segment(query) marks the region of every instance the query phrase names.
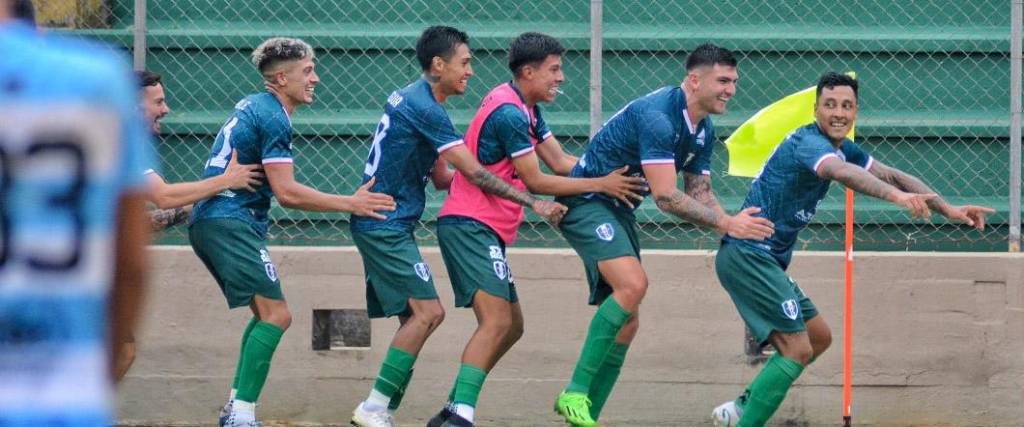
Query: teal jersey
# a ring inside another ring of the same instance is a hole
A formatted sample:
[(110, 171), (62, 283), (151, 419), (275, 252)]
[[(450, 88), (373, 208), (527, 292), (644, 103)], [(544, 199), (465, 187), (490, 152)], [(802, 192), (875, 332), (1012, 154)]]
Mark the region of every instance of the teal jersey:
[(831, 181), (819, 177), (816, 172), (823, 161), (833, 157), (869, 170), (873, 160), (865, 151), (849, 140), (844, 140), (839, 149), (835, 148), (815, 122), (795, 130), (777, 147), (754, 182), (744, 202), (743, 207), (759, 207), (762, 211), (754, 216), (766, 218), (774, 223), (774, 235), (763, 241), (735, 239), (727, 235), (722, 239), (726, 242), (733, 242), (767, 252), (775, 258), (784, 269), (788, 267), (799, 232), (807, 226), (815, 215), (817, 207), (827, 194)]
[[(677, 170), (695, 174), (710, 175), (710, 163), (715, 137), (713, 125), (710, 117), (706, 117), (695, 125), (691, 121), (687, 110), (686, 95), (680, 87), (664, 87), (633, 101), (612, 116), (595, 135), (571, 172), (570, 178), (594, 178), (604, 176), (624, 166), (628, 166), (627, 175), (644, 178), (642, 166), (652, 164), (673, 164)], [(630, 208), (615, 199), (599, 193), (589, 193), (582, 196), (588, 198), (602, 198), (619, 209), (631, 212)], [(641, 192), (645, 196), (650, 192)]]
[(368, 182), (371, 177), (377, 178), (371, 191), (391, 195), (397, 205), (395, 211), (379, 212), (387, 217), (383, 220), (351, 215), (351, 226), (354, 230), (389, 229), (404, 231), (412, 230), (425, 209), (425, 188), (433, 167), (441, 152), (464, 143), (461, 135), (455, 131), (446, 111), (436, 100), (427, 81), (420, 79), (404, 88), (391, 93), (384, 105), (384, 113), (378, 125), (364, 170), (363, 183)]
[[(293, 131), (289, 115), (275, 95), (265, 92), (247, 96), (236, 104), (234, 111), (217, 134), (203, 174), (203, 179), (223, 174), (231, 158), (232, 150), (236, 150), (239, 164), (260, 164), (293, 163), (291, 140)], [(204, 219), (215, 218), (232, 218), (242, 220), (264, 235), (267, 231), (269, 222), (268, 213), (273, 195), (271, 186), (264, 177), (263, 183), (255, 192), (228, 190), (197, 203), (191, 216), (190, 224)]]
[[(532, 151), (534, 147), (530, 140), (530, 120), (524, 111), (511, 104), (506, 104), (494, 110), (485, 122), (480, 132), (477, 150), (477, 156), (481, 164), (488, 165), (494, 164), (506, 158), (514, 158)], [(533, 134), (538, 136), (539, 144), (553, 135), (543, 118), (539, 105), (534, 105), (533, 111), (536, 121), (533, 130)], [(511, 87), (523, 98), (517, 87), (513, 83)]]
[(111, 48), (50, 33), (44, 35), (22, 24), (0, 23), (0, 136), (0, 396), (0, 427), (33, 426), (106, 427), (114, 423), (109, 364), (110, 301), (116, 266), (117, 224), (122, 196), (147, 192), (141, 171), (150, 163), (149, 138), (139, 113), (137, 87), (128, 62)]

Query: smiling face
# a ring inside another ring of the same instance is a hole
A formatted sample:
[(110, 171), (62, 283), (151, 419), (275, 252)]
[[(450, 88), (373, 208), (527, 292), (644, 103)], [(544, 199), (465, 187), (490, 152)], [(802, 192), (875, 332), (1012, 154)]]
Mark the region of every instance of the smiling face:
[(817, 124), (833, 143), (839, 144), (849, 133), (853, 126), (857, 116), (858, 110), (857, 96), (850, 86), (823, 87), (815, 105), (815, 116)]
[(527, 64), (523, 67), (517, 82), (522, 93), (528, 104), (534, 104), (538, 102), (553, 102), (559, 93), (560, 86), (565, 80), (562, 64), (562, 57), (558, 55), (548, 55), (543, 62), (536, 65)]
[(440, 57), (434, 57), (431, 74), (437, 77), (440, 85), (444, 93), (448, 95), (459, 95), (464, 94), (467, 88), (468, 80), (474, 75), (471, 63), (472, 57), (470, 50), (467, 44), (461, 43), (456, 46), (455, 51), (447, 61)]
[(315, 65), (312, 58), (286, 62), (275, 76), (280, 92), (293, 107), (302, 104), (311, 104), (314, 100), (314, 91), (315, 87), (319, 82), (319, 78), (315, 70)]
[(691, 83), (695, 102), (703, 108), (708, 114), (723, 114), (726, 110), (727, 103), (736, 94), (736, 87), (739, 77), (736, 67), (719, 64), (699, 67), (690, 72), (688, 78)]
[(142, 108), (151, 132), (155, 135), (161, 134), (161, 125), (160, 120), (168, 114), (170, 110), (166, 102), (166, 98), (164, 89), (162, 83), (156, 83), (155, 85), (145, 86), (142, 92)]

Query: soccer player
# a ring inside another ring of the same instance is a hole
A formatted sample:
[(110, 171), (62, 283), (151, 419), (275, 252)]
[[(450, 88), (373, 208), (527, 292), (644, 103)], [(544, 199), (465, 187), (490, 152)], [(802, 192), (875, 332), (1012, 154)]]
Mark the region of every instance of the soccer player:
[[(487, 374), (523, 333), (523, 318), (510, 268), (507, 263), (505, 247), (513, 243), (524, 213), (522, 205), (483, 192), (457, 172), (439, 216), (437, 230), (441, 252), (453, 286), (456, 307), (472, 307), (478, 321), (478, 327), (465, 347), (461, 366), (446, 407), (428, 423), (428, 427), (457, 426), (472, 426), (477, 399)], [(485, 97), (473, 119), (465, 138), (466, 146), (487, 169), (516, 188), (527, 188), (533, 193), (559, 196), (599, 192), (631, 205), (630, 197), (641, 199), (635, 192), (645, 189), (642, 178), (624, 176), (625, 167), (601, 178), (568, 178), (543, 174), (538, 163), (538, 157), (556, 173), (567, 175), (577, 159), (565, 153), (542, 118), (539, 102), (553, 102), (565, 77), (562, 70), (562, 55), (565, 50), (556, 38), (528, 31), (511, 42), (508, 64), (514, 79), (496, 87)]]
[[(187, 221), (191, 212), (193, 203), (227, 190), (243, 190), (252, 191), (261, 184), (262, 173), (259, 165), (239, 165), (234, 155), (224, 173), (200, 181), (169, 184), (152, 168), (145, 171), (150, 190), (148, 200), (156, 204), (158, 208), (149, 211), (151, 230), (155, 232)], [(170, 112), (166, 99), (161, 74), (147, 71), (136, 71), (136, 77), (140, 86), (140, 107), (148, 127), (155, 140), (160, 134), (160, 120)], [(136, 349), (134, 334), (129, 334), (126, 341), (119, 344), (114, 364), (116, 381), (120, 382), (131, 367), (135, 359)]]
[(812, 302), (786, 272), (798, 234), (810, 221), (833, 180), (861, 193), (891, 202), (909, 210), (914, 217), (929, 218), (932, 211), (982, 230), (985, 216), (994, 210), (976, 206), (951, 206), (917, 178), (879, 162), (846, 137), (853, 126), (858, 112), (858, 82), (847, 75), (831, 72), (821, 76), (816, 89), (815, 122), (801, 127), (788, 136), (770, 157), (745, 199), (744, 207), (757, 206), (762, 208), (758, 215), (775, 223), (775, 233), (763, 242), (730, 235), (724, 237), (716, 258), (716, 272), (748, 328), (760, 343), (771, 343), (777, 351), (741, 396), (716, 408), (711, 415), (715, 426), (764, 426), (780, 405), (790, 387), (806, 367), (824, 352), (831, 343), (831, 331)]
[[(199, 181), (169, 184), (153, 169), (145, 170), (151, 189), (151, 200), (159, 209), (150, 212), (153, 231), (159, 231), (187, 220), (191, 212), (193, 203), (213, 196), (227, 190), (245, 190), (251, 192), (261, 185), (262, 169), (259, 164), (247, 165), (238, 164), (237, 158), (233, 154), (223, 174), (215, 175)], [(159, 136), (161, 132), (161, 120), (171, 111), (167, 103), (162, 76), (158, 73), (146, 71), (137, 71), (136, 75), (140, 84), (141, 96), (140, 106), (152, 135)]]
[(58, 36), (40, 34), (25, 22), (15, 22), (14, 0), (0, 0), (0, 149), (0, 287), (0, 423), (0, 427), (55, 425), (101, 427), (113, 424), (111, 401), (113, 343), (121, 341), (136, 321), (145, 275), (144, 258), (148, 235), (144, 205), (147, 187), (140, 172), (147, 162), (149, 140), (139, 116), (132, 77), (127, 62), (111, 53), (109, 48)]
[[(764, 239), (772, 233), (772, 224), (765, 219), (752, 217), (758, 208), (750, 207), (731, 217), (723, 211), (711, 189), (710, 160), (715, 136), (710, 114), (722, 114), (736, 89), (737, 63), (730, 51), (711, 44), (703, 44), (694, 49), (686, 60), (686, 76), (680, 87), (664, 87), (633, 101), (610, 118), (593, 138), (569, 177), (599, 177), (627, 165), (627, 174), (645, 177), (659, 209), (695, 224), (743, 238)], [(593, 427), (617, 379), (630, 344), (638, 329), (638, 310), (649, 283), (640, 262), (640, 250), (633, 207), (598, 193), (557, 199), (570, 208), (559, 227), (563, 234), (583, 260), (590, 289), (590, 304), (599, 306), (591, 322), (580, 356), (568, 385), (555, 402), (555, 410), (574, 426)], [(682, 172), (685, 184), (683, 192), (676, 187), (676, 172)]]
[(412, 232), (425, 207), (425, 185), (429, 179), (440, 189), (448, 188), (454, 174), (447, 166), (449, 162), (469, 181), (487, 192), (531, 208), (555, 224), (566, 209), (556, 202), (538, 199), (511, 186), (479, 164), (452, 125), (442, 105), (448, 97), (464, 93), (472, 71), (468, 35), (446, 25), (426, 28), (416, 44), (416, 54), (424, 76), (404, 88), (391, 93), (384, 106), (384, 113), (377, 128), (362, 179), (375, 190), (394, 197), (398, 209), (383, 218), (374, 218), (355, 213), (350, 220), (353, 239), (362, 257), (366, 276), (368, 315), (373, 318), (398, 316), (400, 323), (370, 394), (354, 411), (352, 423), (359, 427), (389, 427), (395, 425), (391, 413), (397, 409), (410, 379), (415, 359), (426, 340), (443, 319), (444, 311), (438, 299), (429, 268), (421, 257)]
[(304, 41), (291, 38), (271, 38), (259, 45), (252, 53), (252, 62), (263, 78), (267, 91), (245, 97), (235, 105), (235, 110), (218, 133), (203, 175), (205, 179), (224, 173), (225, 168), (236, 155), (239, 163), (262, 163), (268, 183), (254, 192), (236, 192), (228, 190), (195, 204), (188, 235), (193, 249), (217, 281), (230, 308), (249, 307), (254, 315), (243, 333), (239, 359), (230, 396), (222, 411), (221, 423), (230, 426), (257, 426), (254, 409), (268, 373), (272, 356), (282, 335), (291, 323), (291, 316), (282, 292), (277, 272), (266, 246), (269, 207), (273, 196), (285, 207), (311, 211), (348, 212), (383, 218), (377, 211), (393, 210), (395, 204), (390, 196), (368, 192), (372, 182), (362, 186), (350, 197), (323, 193), (295, 181), (291, 145), (293, 131), (290, 118), (298, 106), (312, 103), (319, 78), (314, 69), (314, 50)]

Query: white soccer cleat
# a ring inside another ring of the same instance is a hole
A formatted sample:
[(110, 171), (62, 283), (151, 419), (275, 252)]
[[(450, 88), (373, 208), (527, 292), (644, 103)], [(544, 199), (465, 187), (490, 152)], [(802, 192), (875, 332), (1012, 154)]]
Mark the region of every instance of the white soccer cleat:
[(379, 411), (369, 411), (363, 408), (365, 404), (361, 403), (354, 411), (351, 421), (351, 425), (358, 427), (397, 427), (392, 417), (385, 408)]
[(733, 400), (720, 405), (713, 410), (711, 418), (712, 418), (713, 426), (718, 427), (734, 427), (738, 425), (740, 418), (741, 412)]
[(231, 416), (226, 420), (225, 427), (263, 427), (263, 424), (253, 419), (247, 420), (241, 420), (235, 416)]

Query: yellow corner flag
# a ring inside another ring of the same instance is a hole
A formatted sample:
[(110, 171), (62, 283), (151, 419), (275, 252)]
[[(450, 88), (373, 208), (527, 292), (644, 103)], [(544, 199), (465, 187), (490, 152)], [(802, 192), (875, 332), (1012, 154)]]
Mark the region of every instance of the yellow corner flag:
[[(754, 178), (758, 174), (774, 150), (788, 134), (800, 127), (814, 121), (814, 107), (817, 87), (810, 87), (785, 97), (762, 109), (741, 125), (725, 142), (729, 155), (728, 175)], [(848, 137), (852, 140), (854, 136), (854, 128), (852, 128)], [(846, 74), (856, 78), (856, 73), (851, 71)]]

